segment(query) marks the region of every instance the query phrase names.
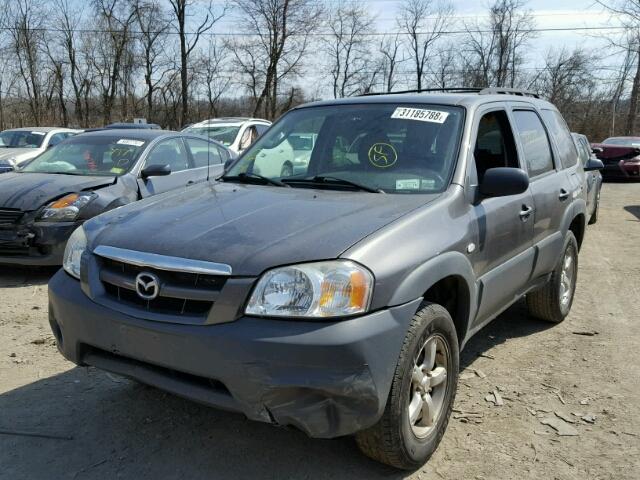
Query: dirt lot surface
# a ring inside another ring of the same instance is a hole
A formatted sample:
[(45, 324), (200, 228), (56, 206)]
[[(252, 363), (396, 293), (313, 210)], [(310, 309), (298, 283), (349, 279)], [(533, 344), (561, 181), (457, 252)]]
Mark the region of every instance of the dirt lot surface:
[[(411, 474), (385, 468), (360, 455), (352, 439), (312, 440), (298, 432), (247, 421), (243, 416), (216, 411), (90, 368), (76, 368), (58, 354), (48, 327), (46, 283), (52, 271), (0, 270), (0, 479), (187, 479), (212, 478), (428, 479), (640, 479), (640, 184), (604, 184), (599, 223), (589, 228), (580, 256), (579, 282), (572, 312), (562, 325), (552, 326), (528, 318), (522, 304), (515, 305), (475, 337), (463, 352), (461, 378), (454, 415), (438, 451), (427, 465)], [(570, 436), (560, 436), (547, 422), (554, 424)], [(42, 434), (51, 438), (25, 436), (29, 433)]]

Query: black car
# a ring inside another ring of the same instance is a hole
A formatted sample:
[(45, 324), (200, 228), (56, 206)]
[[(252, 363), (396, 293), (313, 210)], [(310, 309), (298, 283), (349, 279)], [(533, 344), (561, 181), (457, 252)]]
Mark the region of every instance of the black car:
[(0, 177), (0, 264), (43, 265), (58, 265), (62, 263), (62, 256), (67, 239), (76, 227), (88, 219), (101, 213), (150, 196), (206, 180), (223, 172), (225, 162), (234, 155), (219, 143), (200, 137), (174, 132), (155, 130), (104, 130), (75, 136), (42, 154), (14, 172), (6, 173)]

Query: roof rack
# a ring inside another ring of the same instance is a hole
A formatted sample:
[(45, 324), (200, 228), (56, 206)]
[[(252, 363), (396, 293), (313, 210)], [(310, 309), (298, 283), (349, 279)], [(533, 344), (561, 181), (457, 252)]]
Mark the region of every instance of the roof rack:
[(478, 93), (481, 95), (502, 94), (521, 96), (528, 96), (540, 99), (541, 97), (538, 93), (530, 91), (515, 88), (503, 87), (491, 87), (482, 89)]
[(424, 93), (430, 92), (465, 93), (476, 93), (480, 95), (485, 95), (500, 94), (522, 96), (529, 96), (535, 98), (541, 98), (541, 96), (534, 92), (515, 88), (501, 87), (490, 87), (486, 88), (476, 87), (448, 87), (446, 88), (438, 88), (416, 89), (387, 92), (371, 92), (357, 95), (361, 97), (395, 94)]
[(384, 92), (372, 92), (356, 95), (361, 97), (370, 96), (374, 96), (394, 94), (422, 93), (427, 92), (440, 92), (463, 93), (478, 93), (483, 89), (476, 87), (448, 87), (446, 88), (438, 88), (416, 89), (404, 90), (400, 91)]

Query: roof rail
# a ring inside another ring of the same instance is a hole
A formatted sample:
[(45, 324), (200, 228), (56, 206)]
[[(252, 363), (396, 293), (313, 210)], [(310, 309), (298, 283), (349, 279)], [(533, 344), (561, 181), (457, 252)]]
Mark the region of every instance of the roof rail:
[(479, 93), (484, 89), (476, 87), (448, 87), (446, 88), (438, 88), (416, 89), (398, 91), (384, 92), (372, 92), (356, 95), (360, 97), (385, 95), (394, 94), (422, 93), (427, 92), (440, 92), (463, 93)]
[(539, 99), (542, 97), (538, 93), (521, 89), (516, 88), (502, 87), (490, 87), (482, 89), (478, 92), (481, 95), (485, 95), (500, 94), (522, 96), (527, 96)]

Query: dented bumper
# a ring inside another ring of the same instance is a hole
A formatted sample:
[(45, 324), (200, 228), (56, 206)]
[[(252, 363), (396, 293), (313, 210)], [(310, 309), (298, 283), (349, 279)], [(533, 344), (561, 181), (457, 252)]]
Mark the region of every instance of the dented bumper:
[(52, 266), (61, 265), (67, 240), (71, 234), (79, 224), (78, 222), (34, 222), (26, 218), (22, 222), (12, 225), (4, 225), (0, 227), (0, 264), (13, 264), (29, 266)]
[(250, 419), (298, 428), (313, 437), (328, 438), (351, 434), (374, 424), (383, 413), (401, 346), (410, 320), (418, 307), (420, 300), (357, 318), (332, 323), (271, 320), (243, 317), (231, 323), (204, 326), (174, 324), (137, 319), (96, 304), (83, 294), (78, 282), (60, 270), (49, 283), (51, 325), (63, 356), (79, 365), (90, 365), (127, 376), (187, 398), (215, 407), (244, 413)]

